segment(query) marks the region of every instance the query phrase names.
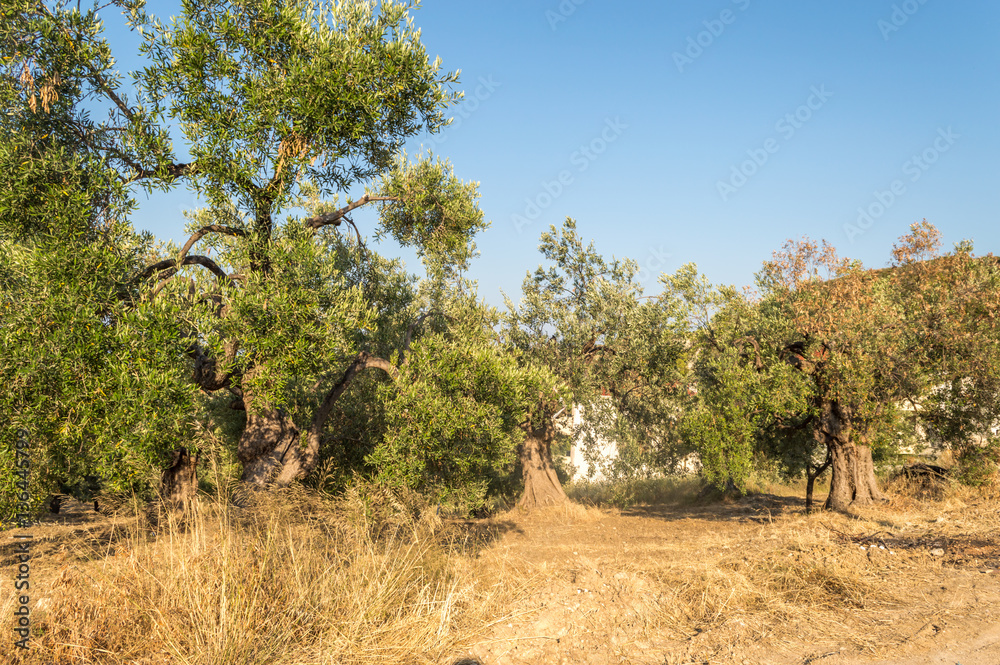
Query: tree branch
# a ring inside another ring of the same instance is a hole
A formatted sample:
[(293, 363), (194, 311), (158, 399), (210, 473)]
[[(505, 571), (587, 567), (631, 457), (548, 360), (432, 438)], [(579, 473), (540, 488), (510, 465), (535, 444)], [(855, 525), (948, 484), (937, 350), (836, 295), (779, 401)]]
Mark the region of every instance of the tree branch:
[[(81, 58), (80, 61), (89, 71), (95, 83), (112, 101), (126, 117), (130, 121), (134, 121), (134, 112), (114, 91), (108, 82), (100, 72), (95, 68), (89, 60)], [(37, 8), (51, 20), (56, 23), (65, 37), (73, 47), (76, 52), (74, 37), (65, 26), (57, 22), (56, 18), (44, 4), (39, 3)]]
[[(172, 180), (193, 173), (197, 167), (197, 163), (183, 164), (174, 163), (167, 166), (167, 174)], [(150, 170), (140, 166), (129, 160), (125, 163), (135, 170), (135, 174), (129, 181), (133, 181), (146, 178), (154, 177), (156, 174), (155, 170)]]
[(755, 353), (754, 364), (755, 370), (759, 372), (764, 369), (764, 364), (759, 343), (756, 338), (750, 335), (748, 335), (737, 341), (741, 346), (741, 354), (742, 352), (742, 346), (743, 342), (749, 342), (753, 348)]
[[(589, 341), (584, 344), (581, 350), (583, 356), (588, 363), (593, 361), (594, 356), (599, 353), (613, 355), (617, 354), (616, 350), (603, 344), (597, 344), (596, 337), (592, 337)], [(604, 331), (598, 331), (598, 334), (604, 334)]]
[[(197, 342), (192, 342), (186, 353), (195, 360), (194, 366), (193, 379), (198, 386), (206, 392), (213, 392), (223, 388), (226, 388), (241, 398), (241, 391), (232, 384), (233, 372), (220, 372), (218, 360), (208, 355)], [(239, 349), (239, 344), (236, 340), (224, 343), (225, 360), (227, 365), (233, 361)]]
[[(106, 78), (93, 64), (89, 59), (80, 58), (80, 63), (89, 71), (90, 77), (95, 86), (105, 94), (130, 123), (137, 123), (136, 112), (119, 96)], [(155, 173), (136, 164), (129, 158), (116, 149), (103, 146), (105, 150), (116, 153), (117, 158), (136, 171), (136, 175), (130, 180), (135, 180), (155, 175)], [(38, 10), (56, 24), (73, 49), (77, 51), (75, 38), (66, 27), (58, 22), (50, 10), (44, 4), (39, 3)], [(168, 174), (173, 178), (188, 174), (193, 169), (193, 165), (187, 164), (172, 164), (167, 167)]]
[(218, 225), (213, 224), (202, 227), (191, 236), (182, 248), (177, 258), (182, 262), (194, 244), (207, 234), (213, 232), (231, 236), (246, 237), (246, 231), (234, 227)]
[(386, 196), (380, 197), (368, 195), (366, 195), (355, 201), (337, 210), (308, 218), (304, 222), (305, 227), (314, 231), (324, 226), (329, 225), (339, 226), (346, 215), (356, 209), (373, 202), (390, 201), (400, 201), (399, 197), (390, 197)]
[[(179, 265), (200, 265), (206, 268), (216, 275), (219, 281), (227, 283), (229, 285), (233, 285), (233, 279), (222, 270), (216, 263), (206, 256), (198, 255), (190, 255), (183, 258)], [(169, 271), (169, 274), (165, 277), (171, 277), (176, 273), (178, 264), (176, 259), (171, 258), (162, 260), (144, 269), (137, 277), (137, 281), (143, 281), (160, 272)]]
[(795, 342), (782, 349), (787, 355), (787, 362), (807, 374), (813, 374), (816, 369), (816, 364), (805, 358), (805, 344), (802, 342)]
[[(365, 351), (361, 351), (349, 365), (342, 376), (327, 394), (317, 411), (307, 435), (307, 445), (305, 449), (296, 447), (288, 452), (301, 458), (299, 465), (291, 465), (286, 461), (285, 468), (312, 469), (318, 456), (320, 447), (322, 430), (336, 402), (342, 395), (361, 371), (370, 368), (383, 369), (394, 381), (399, 378), (399, 370), (388, 361), (382, 358), (372, 356)], [(292, 478), (279, 477), (278, 483), (291, 482)]]

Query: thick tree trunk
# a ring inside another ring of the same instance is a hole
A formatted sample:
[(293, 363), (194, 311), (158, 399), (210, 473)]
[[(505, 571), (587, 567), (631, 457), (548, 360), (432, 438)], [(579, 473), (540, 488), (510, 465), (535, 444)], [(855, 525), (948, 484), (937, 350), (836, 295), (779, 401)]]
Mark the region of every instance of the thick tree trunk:
[[(300, 432), (292, 420), (278, 409), (263, 409), (254, 413), (248, 402), (247, 407), (247, 422), (238, 444), (237, 457), (243, 465), (242, 482), (253, 487), (262, 488), (277, 481), (278, 477), (286, 475), (285, 468), (290, 463), (294, 467), (298, 456), (294, 453), (300, 446)], [(301, 471), (300, 467), (286, 471)]]
[(551, 446), (553, 435), (553, 425), (547, 417), (540, 427), (533, 427), (530, 421), (522, 425), (526, 433), (526, 438), (520, 449), (520, 461), (524, 486), (523, 493), (518, 503), (519, 507), (531, 509), (535, 507), (559, 504), (568, 501), (557, 475), (552, 461)]
[[(171, 465), (163, 471), (161, 479), (161, 492), (164, 503), (168, 506), (174, 508), (184, 508), (190, 506), (197, 494), (198, 481), (197, 476), (198, 455), (192, 455), (185, 447), (180, 447), (174, 450)], [(97, 510), (97, 504), (95, 500), (95, 510)]]
[(829, 450), (831, 469), (831, 487), (825, 508), (838, 511), (844, 511), (853, 506), (869, 505), (876, 501), (884, 500), (884, 496), (878, 486), (871, 453), (870, 446), (857, 443), (853, 440), (849, 409), (842, 407), (838, 402), (825, 402), (822, 407), (821, 432)]
[(301, 432), (292, 420), (281, 411), (260, 402), (252, 392), (244, 390), (243, 405), (247, 413), (247, 421), (238, 446), (237, 456), (243, 465), (242, 483), (258, 489), (272, 484), (281, 487), (305, 476), (314, 469), (318, 461), (322, 430), (336, 402), (359, 373), (366, 368), (380, 368), (394, 379), (398, 377), (398, 369), (386, 360), (360, 352), (350, 364), (340, 379), (329, 391), (320, 405), (306, 434), (303, 447)]

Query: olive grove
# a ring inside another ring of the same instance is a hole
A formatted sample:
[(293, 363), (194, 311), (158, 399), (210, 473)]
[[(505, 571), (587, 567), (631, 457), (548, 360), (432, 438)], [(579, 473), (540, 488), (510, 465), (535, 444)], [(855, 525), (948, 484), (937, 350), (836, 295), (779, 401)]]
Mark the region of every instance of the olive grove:
[[(994, 256), (975, 257), (969, 242), (941, 255), (938, 230), (924, 221), (899, 240), (887, 268), (868, 269), (811, 240), (790, 241), (761, 267), (754, 291), (712, 286), (691, 263), (658, 278), (657, 293), (646, 294), (634, 260), (603, 257), (569, 219), (539, 237), (543, 265), (526, 276), (519, 301), (506, 296), (503, 310), (481, 301), (468, 274), (485, 221), (476, 182), (459, 179), (448, 161), (402, 151), (407, 139), (441, 130), (458, 99), (458, 77), (430, 58), (413, 24), (413, 2), (281, 0), (184, 1), (168, 23), (149, 13), (141, 0), (118, 0), (86, 11), (70, 3), (5, 0), (0, 4), (0, 384), (0, 510), (9, 515), (30, 474), (34, 510), (48, 494), (142, 493), (187, 502), (198, 489), (197, 467), (210, 447), (242, 486), (259, 490), (306, 480), (343, 488), (358, 476), (419, 491), (437, 501), (471, 510), (506, 492), (528, 508), (566, 501), (553, 456), (558, 418), (577, 407), (584, 417), (578, 432), (593, 457), (596, 437), (615, 442), (619, 456), (607, 466), (613, 479), (673, 473), (694, 452), (708, 483), (743, 490), (755, 465), (767, 462), (810, 483), (830, 468), (829, 509), (844, 510), (883, 498), (875, 471), (920, 430), (958, 451), (965, 480), (981, 483), (995, 467), (1000, 367), (998, 263)], [(185, 189), (202, 203), (175, 221), (184, 243), (163, 242), (135, 230), (138, 195)], [(139, 39), (140, 69), (123, 75), (105, 33), (102, 13), (117, 12)], [(370, 237), (416, 251), (422, 276), (368, 246)], [(13, 443), (22, 431), (31, 441), (31, 472), (15, 467)]]
[(918, 423), (952, 433), (947, 442), (959, 447), (975, 432), (987, 432), (997, 423), (997, 393), (991, 389), (997, 379), (997, 262), (993, 256), (974, 258), (968, 244), (959, 245), (951, 254), (939, 255), (939, 232), (925, 221), (912, 227), (893, 249), (893, 262), (887, 269), (866, 269), (858, 262), (838, 258), (831, 246), (806, 240), (787, 242), (759, 272), (757, 297), (733, 295), (702, 334), (700, 365), (704, 389), (702, 405), (689, 422), (711, 471), (719, 478), (741, 481), (755, 454), (779, 460), (791, 473), (805, 471), (811, 483), (824, 469), (831, 468), (831, 488), (826, 507), (839, 510), (883, 499), (875, 472), (874, 456), (890, 459), (910, 439)]

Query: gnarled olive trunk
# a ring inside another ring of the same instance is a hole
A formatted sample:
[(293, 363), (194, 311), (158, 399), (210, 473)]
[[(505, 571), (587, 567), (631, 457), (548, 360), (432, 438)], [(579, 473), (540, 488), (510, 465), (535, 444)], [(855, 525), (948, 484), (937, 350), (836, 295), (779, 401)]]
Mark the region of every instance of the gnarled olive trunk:
[(305, 476), (313, 470), (318, 462), (322, 431), (335, 403), (359, 373), (366, 368), (380, 368), (394, 379), (398, 378), (398, 369), (387, 361), (361, 351), (349, 365), (342, 376), (327, 394), (317, 409), (304, 440), (298, 427), (284, 412), (262, 402), (252, 390), (243, 389), (243, 404), (247, 413), (247, 422), (238, 444), (237, 457), (243, 465), (242, 482), (251, 487), (262, 488), (272, 484), (281, 487)]
[(278, 476), (286, 476), (286, 467), (298, 467), (287, 469), (287, 473), (293, 473), (293, 477), (306, 470), (299, 467), (297, 462), (302, 462), (295, 453), (300, 447), (300, 429), (280, 410), (269, 407), (254, 411), (249, 393), (244, 398), (247, 410), (247, 422), (238, 444), (237, 457), (243, 465), (242, 482), (255, 487), (263, 487), (278, 480)]
[(869, 505), (876, 501), (884, 500), (884, 496), (877, 484), (870, 447), (855, 440), (851, 426), (850, 409), (834, 401), (823, 402), (820, 427), (820, 434), (825, 441), (830, 455), (831, 475), (831, 488), (826, 504), (827, 509), (844, 511), (853, 506)]
[(197, 467), (198, 459), (197, 455), (192, 455), (189, 450), (183, 447), (179, 447), (173, 451), (171, 465), (163, 471), (161, 478), (161, 492), (163, 503), (172, 508), (184, 508), (190, 506), (197, 494), (198, 481), (197, 476)]
[(271, 484), (280, 484), (278, 479), (292, 473), (292, 478), (309, 470), (301, 468), (301, 431), (283, 410), (276, 408), (254, 389), (248, 387), (262, 368), (256, 367), (247, 372), (243, 385), (243, 405), (246, 411), (246, 423), (238, 444), (237, 456), (243, 467), (241, 481), (250, 487), (262, 488)]
[(552, 460), (551, 450), (554, 428), (550, 418), (545, 417), (539, 426), (533, 426), (530, 420), (521, 426), (527, 436), (519, 451), (519, 456), (524, 486), (523, 493), (518, 503), (518, 507), (527, 508), (559, 504), (567, 501)]

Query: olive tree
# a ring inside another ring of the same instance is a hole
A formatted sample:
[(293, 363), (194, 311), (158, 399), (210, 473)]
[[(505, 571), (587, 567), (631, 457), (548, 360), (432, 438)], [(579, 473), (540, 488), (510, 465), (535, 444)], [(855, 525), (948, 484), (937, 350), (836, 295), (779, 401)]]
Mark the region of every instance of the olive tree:
[(385, 413), (385, 434), (369, 460), (382, 480), (414, 488), (445, 503), (472, 510), (482, 507), (489, 493), (502, 492), (514, 467), (517, 451), (537, 400), (559, 400), (559, 383), (545, 368), (523, 362), (516, 351), (503, 345), (495, 330), (500, 318), (496, 309), (474, 301), (474, 295), (453, 296), (446, 303), (438, 302), (438, 308), (427, 310), (416, 321), (424, 330), (409, 343), (410, 335), (398, 356), (399, 374), (395, 382), (382, 384), (381, 405)]
[[(236, 452), (243, 467), (242, 480), (256, 486), (299, 479), (315, 467), (332, 406), (367, 368), (393, 373), (389, 360), (370, 353), (385, 306), (372, 300), (343, 263), (341, 233), (361, 234), (352, 217), (363, 207), (378, 211), (376, 234), (414, 248), (434, 271), (463, 266), (474, 250), (470, 238), (486, 225), (476, 203), (476, 184), (457, 180), (448, 164), (428, 157), (412, 161), (400, 152), (404, 141), (423, 131), (437, 132), (447, 121), (445, 110), (461, 95), (449, 89), (458, 79), (429, 58), (410, 17), (411, 2), (314, 2), (275, 0), (182, 3), (178, 16), (167, 24), (146, 13), (142, 1), (124, 0), (111, 5), (121, 9), (129, 26), (141, 35), (145, 66), (133, 73), (129, 86), (117, 71), (95, 10), (84, 14), (74, 7), (23, 2), (6, 5), (11, 77), (20, 87), (19, 106), (32, 112), (56, 100), (68, 110), (52, 123), (57, 132), (99, 160), (123, 189), (190, 187), (207, 205), (190, 218), (187, 241), (144, 266), (123, 271), (120, 282), (135, 291), (142, 306), (169, 309), (184, 338), (195, 385), (205, 393), (229, 392), (231, 408), (246, 412)], [(109, 120), (92, 123), (87, 107), (104, 103)], [(362, 264), (375, 259), (361, 248), (351, 254)], [(180, 133), (180, 150), (172, 142), (172, 127)], [(32, 76), (13, 76), (25, 66)]]
[[(0, 364), (3, 470), (0, 485), (4, 514), (12, 509), (17, 483), (28, 489), (36, 508), (49, 492), (70, 492), (83, 500), (100, 488), (112, 491), (152, 489), (177, 440), (191, 437), (196, 395), (184, 367), (185, 332), (171, 303), (142, 306), (139, 290), (126, 279), (142, 269), (152, 239), (133, 232), (127, 218), (135, 205), (126, 182), (104, 152), (87, 143), (117, 135), (111, 122), (93, 122), (80, 105), (97, 93), (107, 56), (101, 44), (87, 41), (97, 30), (97, 14), (45, 9), (30, 3), (5, 3), (2, 8), (0, 97), (5, 112), (0, 117)], [(16, 430), (23, 430), (31, 447), (29, 482), (15, 473), (13, 446)]]
[(519, 306), (508, 299), (504, 332), (509, 345), (518, 350), (525, 362), (549, 369), (563, 384), (566, 397), (563, 401), (540, 398), (534, 406), (532, 419), (524, 424), (526, 438), (519, 452), (524, 488), (520, 505), (533, 506), (564, 501), (565, 495), (553, 466), (551, 447), (555, 433), (554, 417), (563, 410), (582, 405), (583, 429), (622, 443), (622, 460), (641, 465), (655, 461), (655, 451), (663, 451), (673, 417), (671, 395), (684, 389), (685, 320), (675, 309), (679, 301), (668, 294), (654, 299), (645, 299), (636, 277), (639, 267), (630, 259), (606, 261), (591, 244), (585, 245), (577, 232), (575, 221), (568, 218), (561, 229), (552, 228), (542, 234), (539, 250), (551, 264), (525, 276)]
[[(811, 482), (827, 466), (832, 474), (827, 507), (838, 511), (883, 499), (875, 473), (873, 451), (891, 453), (899, 448), (903, 403), (940, 403), (941, 386), (952, 386), (952, 394), (968, 399), (970, 390), (994, 385), (996, 370), (997, 263), (993, 257), (974, 258), (966, 244), (951, 253), (938, 256), (939, 232), (926, 222), (913, 226), (894, 248), (892, 265), (883, 269), (865, 269), (859, 262), (839, 259), (831, 246), (807, 240), (790, 241), (767, 262), (758, 277), (760, 297), (721, 353), (728, 376), (715, 408), (742, 402), (726, 398), (727, 392), (762, 396), (743, 418), (735, 417), (730, 422), (745, 423), (740, 435), (755, 446), (745, 445), (735, 459), (745, 459), (751, 450), (778, 451), (785, 463), (796, 457), (804, 461)], [(950, 416), (960, 429), (971, 427), (972, 421), (958, 422), (964, 412), (952, 409)], [(916, 411), (918, 417), (943, 416), (941, 408)], [(984, 391), (973, 398), (995, 405), (995, 397)], [(976, 410), (981, 425), (995, 410)]]

